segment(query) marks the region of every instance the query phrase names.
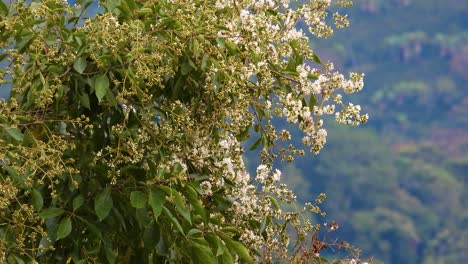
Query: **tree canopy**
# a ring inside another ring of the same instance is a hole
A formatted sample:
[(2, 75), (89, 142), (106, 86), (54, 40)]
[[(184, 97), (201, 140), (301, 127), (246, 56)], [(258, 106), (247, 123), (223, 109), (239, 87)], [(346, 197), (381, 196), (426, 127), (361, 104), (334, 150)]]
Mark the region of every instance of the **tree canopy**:
[[(87, 16), (87, 9), (94, 1), (78, 1), (74, 6), (59, 0), (0, 2), (0, 60), (8, 63), (1, 69), (2, 83), (12, 83), (9, 99), (0, 101), (0, 262), (145, 263), (230, 263), (271, 262), (280, 260), (319, 261), (320, 246), (298, 255), (302, 243), (321, 226), (302, 217), (307, 212), (322, 214), (318, 206), (324, 200), (324, 194), (302, 208), (286, 210), (285, 203), (295, 203), (296, 197), (286, 185), (278, 183), (282, 173), (273, 166), (274, 160), (289, 161), (309, 150), (318, 154), (326, 142), (325, 116), (333, 116), (338, 123), (356, 125), (366, 122), (368, 117), (360, 113), (360, 106), (345, 102), (342, 95), (355, 93), (363, 89), (363, 74), (350, 73), (348, 78), (335, 70), (331, 62), (323, 62), (311, 48), (307, 34), (320, 38), (332, 36), (333, 29), (348, 26), (347, 16), (334, 12), (351, 5), (351, 1), (314, 0), (304, 4), (281, 0), (242, 1), (168, 0), (109, 0), (100, 2), (104, 11), (92, 17)], [(303, 147), (288, 145), (292, 135), (285, 129), (278, 131), (271, 122), (273, 118), (281, 118), (300, 128)], [(243, 160), (245, 150), (259, 149), (260, 160), (255, 175), (249, 175)], [(334, 27), (328, 25), (326, 19), (331, 9)], [(307, 32), (297, 29), (298, 22), (307, 25)], [(252, 145), (244, 145), (249, 136), (253, 138)]]

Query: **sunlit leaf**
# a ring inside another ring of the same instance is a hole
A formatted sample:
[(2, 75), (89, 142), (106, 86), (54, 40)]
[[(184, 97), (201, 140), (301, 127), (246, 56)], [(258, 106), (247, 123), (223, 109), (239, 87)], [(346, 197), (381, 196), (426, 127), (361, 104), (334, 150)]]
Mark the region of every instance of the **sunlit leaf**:
[(73, 66), (73, 67), (78, 73), (82, 74), (84, 71), (87, 65), (87, 62), (85, 58), (81, 57), (80, 57), (76, 59), (75, 60)]

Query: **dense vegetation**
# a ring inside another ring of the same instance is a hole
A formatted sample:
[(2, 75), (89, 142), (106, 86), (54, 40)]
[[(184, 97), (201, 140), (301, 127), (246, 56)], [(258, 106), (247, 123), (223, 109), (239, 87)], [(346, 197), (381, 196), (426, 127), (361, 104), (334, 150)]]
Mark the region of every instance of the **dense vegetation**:
[(338, 62), (337, 67), (344, 70), (354, 70), (366, 73), (365, 92), (359, 97), (366, 109), (372, 109), (370, 121), (364, 130), (355, 131), (336, 129), (330, 133), (330, 145), (312, 162), (307, 158), (299, 160), (292, 171), (302, 173), (305, 183), (296, 184), (298, 192), (313, 194), (324, 191), (328, 196), (324, 207), (328, 221), (335, 220), (341, 225), (341, 235), (361, 247), (368, 254), (385, 263), (468, 263), (466, 248), (468, 241), (468, 210), (465, 202), (468, 198), (468, 114), (467, 84), (468, 80), (468, 2), (455, 0), (445, 1), (422, 0), (390, 1), (367, 0), (356, 2), (350, 14), (352, 27), (335, 35), (333, 39), (319, 42), (318, 49), (321, 56)]
[[(324, 116), (333, 116), (337, 123), (357, 126), (367, 121), (369, 115), (360, 113), (360, 106), (349, 102), (346, 97), (363, 89), (363, 75), (353, 71), (345, 76), (335, 69), (332, 63), (322, 63), (304, 32), (319, 38), (330, 37), (335, 29), (345, 28), (349, 22), (344, 14), (333, 12), (333, 22), (325, 20), (331, 9), (343, 11), (352, 1), (317, 0), (289, 6), (289, 1), (121, 0), (99, 1), (103, 8), (96, 15), (85, 10), (96, 1), (75, 1), (80, 5), (69, 5), (63, 0), (0, 2), (0, 34), (1, 88), (11, 88), (7, 99), (0, 100), (0, 263), (272, 263), (276, 262), (323, 263), (322, 250), (332, 245), (318, 237), (318, 231), (333, 232), (338, 226), (332, 223), (326, 227), (305, 217), (309, 214), (321, 215), (320, 206), (326, 195), (319, 194), (300, 207), (294, 207), (296, 195), (280, 182), (282, 174), (275, 162), (290, 161), (308, 151), (318, 154), (325, 144), (330, 123)], [(288, 145), (293, 138), (288, 129), (278, 129), (272, 120), (279, 118), (300, 129), (300, 146)], [(249, 174), (243, 158), (246, 149), (260, 150), (254, 171)], [(362, 263), (354, 255), (334, 263)], [(299, 22), (309, 26), (303, 31), (296, 29)], [(250, 136), (255, 141), (249, 146), (243, 147)], [(336, 242), (338, 248), (349, 248), (348, 244)]]
[[(353, 130), (334, 127), (329, 133), (329, 143), (320, 155), (296, 159), (296, 163), (285, 166), (282, 179), (294, 189), (302, 202), (309, 200), (324, 191), (328, 196), (323, 208), (327, 215), (326, 219), (315, 217), (317, 223), (336, 220), (340, 227), (338, 235), (363, 249), (365, 254), (375, 256), (377, 262), (392, 263), (468, 263), (468, 258), (465, 247), (468, 243), (468, 219), (467, 206), (462, 202), (468, 200), (467, 182), (468, 160), (468, 119), (466, 113), (468, 102), (466, 95), (468, 77), (468, 2), (456, 0), (439, 1), (435, 0), (356, 0), (354, 8), (350, 9), (351, 28), (337, 33), (329, 40), (311, 41), (322, 59), (331, 59), (337, 68), (344, 71), (352, 70), (366, 73), (365, 93), (359, 98), (366, 110), (372, 115), (366, 129)], [(255, 159), (251, 158), (246, 163), (253, 164)], [(6, 96), (5, 90), (0, 90), (1, 96)]]

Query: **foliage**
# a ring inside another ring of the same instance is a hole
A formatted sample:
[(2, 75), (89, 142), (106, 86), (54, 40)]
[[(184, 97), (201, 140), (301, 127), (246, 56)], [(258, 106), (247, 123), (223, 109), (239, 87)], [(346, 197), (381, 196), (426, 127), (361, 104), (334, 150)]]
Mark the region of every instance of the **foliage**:
[[(324, 196), (298, 210), (284, 211), (279, 202), (294, 203), (296, 198), (286, 185), (278, 183), (282, 172), (272, 167), (275, 160), (291, 160), (305, 150), (279, 146), (278, 141), (288, 141), (292, 138), (287, 130), (277, 131), (270, 121), (275, 116), (283, 117), (301, 129), (303, 145), (318, 154), (327, 140), (322, 115), (334, 115), (338, 123), (357, 125), (367, 121), (367, 115), (361, 115), (359, 105), (343, 102), (340, 90), (350, 94), (363, 89), (363, 74), (351, 73), (349, 79), (334, 70), (332, 63), (322, 63), (316, 53), (309, 48), (308, 37), (295, 26), (301, 20), (308, 26), (307, 31), (317, 37), (329, 37), (334, 30), (324, 22), (329, 10), (349, 6), (351, 1), (317, 0), (289, 7), (289, 1), (212, 1), (110, 0), (101, 2), (105, 12), (86, 19), (86, 10), (93, 1), (79, 1), (73, 7), (61, 0), (45, 0), (29, 2), (0, 3), (0, 59), (9, 63), (2, 70), (3, 83), (11, 79), (12, 88), (10, 98), (0, 102), (0, 184), (0, 262), (149, 263), (235, 263), (268, 262), (294, 259), (292, 254), (318, 226), (301, 217), (308, 212), (321, 213), (318, 207)], [(250, 136), (256, 137), (251, 149), (261, 148), (256, 177), (249, 177), (243, 161), (243, 142)], [(347, 26), (347, 17), (335, 12), (333, 16), (336, 28)], [(309, 261), (322, 261), (316, 254)]]

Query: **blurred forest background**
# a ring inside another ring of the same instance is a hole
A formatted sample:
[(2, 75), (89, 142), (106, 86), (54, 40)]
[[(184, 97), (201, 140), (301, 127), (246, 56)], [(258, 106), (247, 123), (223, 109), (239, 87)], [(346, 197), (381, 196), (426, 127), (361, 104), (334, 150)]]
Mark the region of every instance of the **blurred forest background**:
[[(351, 25), (348, 29), (336, 31), (335, 35), (327, 40), (312, 39), (311, 43), (315, 46), (322, 61), (331, 60), (341, 72), (353, 71), (366, 73), (364, 91), (357, 95), (359, 103), (371, 117), (369, 123), (359, 128), (330, 127), (328, 143), (319, 156), (307, 155), (290, 164), (283, 164), (283, 178), (295, 191), (302, 202), (313, 200), (320, 192), (325, 192), (328, 197), (322, 208), (328, 215), (324, 218), (317, 218), (318, 223), (336, 221), (341, 226), (336, 236), (361, 248), (366, 256), (374, 256), (377, 263), (439, 264), (444, 263), (468, 263), (468, 204), (468, 175), (468, 0), (354, 0), (354, 7), (343, 11), (349, 14)], [(2, 88), (0, 97), (7, 97), (8, 91)], [(297, 131), (297, 141), (301, 138)], [(351, 101), (356, 101), (356, 94)]]
[(377, 263), (468, 263), (468, 161), (468, 1), (450, 0), (355, 0), (353, 8), (345, 10), (349, 15), (351, 23), (350, 28), (338, 31), (328, 40), (311, 40), (323, 62), (330, 59), (342, 73), (350, 71), (362, 72), (366, 74), (364, 90), (357, 95), (364, 112), (370, 113), (370, 122), (363, 127), (353, 128), (334, 127), (329, 130), (328, 143), (318, 156), (308, 155), (285, 167), (284, 181), (294, 186), (299, 199), (311, 200), (321, 192), (325, 192), (328, 198), (322, 208), (327, 213), (327, 217), (315, 220), (324, 222), (335, 220), (341, 225), (337, 236), (362, 249), (365, 256), (373, 255)]

